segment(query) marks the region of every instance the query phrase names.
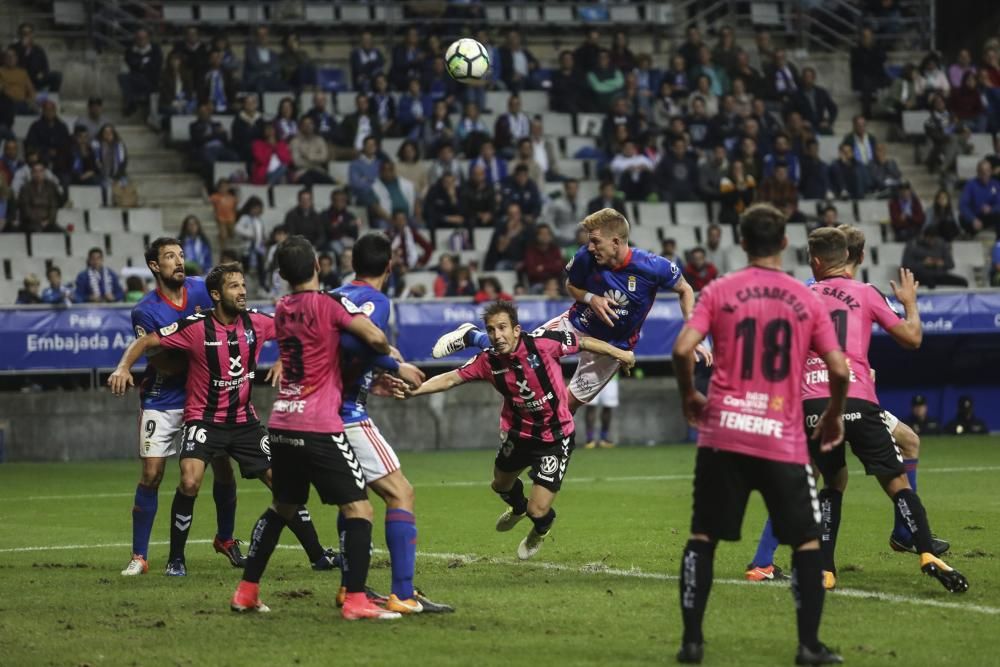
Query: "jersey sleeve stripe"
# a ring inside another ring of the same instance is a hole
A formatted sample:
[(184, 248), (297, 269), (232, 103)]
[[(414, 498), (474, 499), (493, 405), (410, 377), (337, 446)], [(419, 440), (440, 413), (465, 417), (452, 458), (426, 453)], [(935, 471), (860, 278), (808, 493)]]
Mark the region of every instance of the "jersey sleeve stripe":
[[(205, 408), (202, 417), (204, 421), (213, 422), (218, 408), (220, 396), (215, 380), (221, 378), (221, 370), (215, 346), (205, 345), (205, 361), (208, 367), (209, 374)], [(211, 318), (203, 318), (205, 333), (205, 343), (217, 343), (215, 326)]]

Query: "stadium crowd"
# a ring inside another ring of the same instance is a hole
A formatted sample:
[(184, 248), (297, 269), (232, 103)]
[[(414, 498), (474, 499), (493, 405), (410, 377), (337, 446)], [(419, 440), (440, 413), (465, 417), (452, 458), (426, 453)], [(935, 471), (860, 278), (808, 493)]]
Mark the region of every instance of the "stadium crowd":
[[(136, 30), (120, 76), (124, 112), (152, 111), (167, 129), (171, 115), (197, 114), (190, 126), (190, 164), (203, 175), (219, 230), (222, 259), (240, 259), (266, 295), (280, 290), (273, 264), (273, 247), (289, 234), (303, 234), (323, 253), (324, 283), (332, 287), (349, 277), (351, 246), (367, 221), (391, 237), (396, 258), (389, 290), (396, 296), (495, 297), (498, 281), (474, 279), (478, 270), (517, 272), (516, 294), (560, 295), (563, 264), (578, 244), (577, 223), (586, 214), (608, 205), (628, 214), (630, 202), (711, 202), (715, 222), (699, 232), (702, 245), (678, 248), (675, 239), (661, 238), (663, 253), (683, 265), (688, 280), (698, 289), (728, 269), (723, 251), (735, 241), (738, 214), (755, 201), (773, 202), (793, 222), (812, 227), (839, 224), (836, 200), (886, 199), (887, 240), (906, 244), (902, 260), (925, 286), (968, 283), (952, 269), (951, 240), (992, 236), (1000, 222), (1000, 141), (959, 193), (952, 194), (956, 157), (970, 151), (970, 133), (1000, 130), (1000, 42), (987, 42), (977, 58), (964, 48), (946, 68), (939, 54), (929, 53), (918, 66), (886, 67), (886, 55), (866, 27), (850, 57), (852, 85), (863, 104), (829, 164), (820, 157), (820, 139), (833, 133), (839, 109), (813, 67), (798, 68), (766, 32), (758, 32), (751, 49), (737, 45), (732, 28), (722, 26), (713, 45), (693, 26), (671, 55), (669, 69), (654, 69), (652, 55), (632, 52), (626, 31), (615, 32), (607, 45), (601, 30), (588, 29), (580, 46), (560, 52), (556, 69), (544, 69), (515, 28), (504, 33), (499, 47), (485, 28), (474, 34), (489, 50), (493, 77), (483, 87), (462, 86), (446, 75), (443, 39), (411, 26), (392, 49), (383, 49), (364, 31), (350, 55), (350, 85), (356, 93), (353, 109), (333, 111), (329, 94), (315, 88), (317, 67), (293, 30), (277, 41), (267, 26), (257, 26), (239, 59), (224, 34), (206, 38), (192, 25), (166, 54), (145, 29)], [(25, 25), (0, 68), (0, 130), (6, 138), (0, 164), (0, 224), (5, 232), (61, 232), (55, 214), (70, 184), (101, 184), (106, 205), (134, 206), (138, 195), (127, 176), (128, 152), (96, 97), (89, 100), (87, 113), (68, 126), (58, 117), (56, 104), (32, 88), (57, 90), (59, 81)], [(566, 157), (589, 160), (601, 184), (597, 197), (581, 198), (578, 180), (560, 173), (557, 141), (546, 133), (544, 116), (523, 111), (520, 91), (547, 90), (551, 112), (603, 114), (596, 143)], [(868, 129), (869, 118), (889, 118), (898, 125), (905, 110), (928, 109), (926, 165), (942, 173), (942, 188), (930, 205), (921, 202), (887, 149)], [(276, 226), (263, 221), (266, 204), (255, 196), (237, 205), (242, 184), (302, 186), (295, 205)], [(89, 258), (70, 300), (122, 300), (126, 295), (114, 273)], [(188, 216), (179, 235), (194, 273), (212, 266), (212, 245), (195, 216)], [(46, 298), (35, 275), (27, 278), (19, 302), (53, 302), (52, 294), (65, 291), (50, 273)], [(35, 109), (41, 113), (24, 138), (12, 136), (13, 113)], [(437, 271), (432, 293), (406, 283), (407, 272)], [(272, 118), (261, 113), (261, 94), (287, 91)], [(486, 109), (488, 90), (510, 90), (505, 109)], [(213, 183), (216, 162), (243, 164), (225, 179)], [(330, 160), (349, 161), (346, 181), (329, 173)], [(336, 184), (329, 201), (315, 201), (312, 187)], [(382, 150), (385, 137), (403, 140), (394, 155)], [(493, 230), (485, 247), (475, 245), (476, 229)], [(1000, 248), (993, 253), (990, 274), (1000, 267)], [(230, 128), (212, 114), (234, 114)]]

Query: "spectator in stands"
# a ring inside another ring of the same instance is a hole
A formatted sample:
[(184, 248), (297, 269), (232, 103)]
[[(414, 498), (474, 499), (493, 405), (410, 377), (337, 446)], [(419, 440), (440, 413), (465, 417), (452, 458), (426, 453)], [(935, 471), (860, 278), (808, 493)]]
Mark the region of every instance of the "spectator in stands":
[(611, 61), (613, 66), (625, 73), (631, 72), (636, 67), (637, 59), (631, 50), (628, 45), (628, 37), (625, 31), (621, 30), (617, 30), (613, 35), (611, 48), (609, 52), (611, 57)]
[(319, 268), (318, 275), (321, 289), (327, 291), (334, 290), (342, 284), (339, 271), (335, 268), (333, 257), (326, 253), (322, 253), (318, 256)]
[(889, 202), (889, 216), (892, 227), (895, 242), (904, 243), (918, 236), (925, 223), (925, 216), (921, 202), (912, 189), (908, 181), (904, 181), (899, 183), (895, 196)]
[(58, 266), (50, 265), (46, 271), (46, 275), (49, 285), (41, 292), (41, 299), (42, 303), (55, 305), (62, 304), (68, 304), (72, 302), (74, 291), (71, 285), (63, 285), (61, 270)]
[(457, 266), (453, 272), (454, 277), (448, 286), (445, 296), (450, 297), (475, 297), (477, 290), (472, 280), (470, 268), (466, 266)]
[(378, 118), (383, 134), (387, 136), (394, 136), (398, 133), (396, 120), (397, 112), (395, 96), (389, 92), (387, 76), (380, 73), (375, 76), (373, 83), (373, 90), (369, 97), (370, 105)]
[(974, 132), (983, 132), (987, 130), (988, 120), (987, 109), (983, 101), (983, 96), (979, 90), (975, 72), (965, 72), (960, 86), (952, 88), (948, 102), (948, 107), (956, 119), (971, 127)]
[(237, 251), (244, 269), (257, 277), (259, 283), (263, 286), (268, 286), (267, 264), (266, 253), (267, 253), (265, 228), (262, 217), (264, 206), (260, 198), (251, 195), (240, 210), (234, 230), (237, 241)]
[(787, 62), (787, 56), (784, 49), (777, 49), (774, 53), (774, 60), (772, 64), (764, 69), (764, 74), (767, 88), (765, 90), (763, 97), (782, 106), (788, 105), (798, 91), (801, 85), (798, 72), (794, 65)]
[(287, 182), (292, 162), (290, 149), (287, 143), (278, 139), (274, 124), (266, 123), (262, 127), (260, 136), (253, 140), (251, 147), (253, 158), (253, 165), (251, 175), (251, 182), (258, 185), (274, 185)]
[(313, 100), (312, 105), (306, 114), (313, 121), (316, 133), (322, 137), (326, 142), (331, 144), (336, 142), (338, 129), (336, 119), (332, 113), (328, 110), (328, 97), (326, 92), (318, 91), (313, 94)]
[(218, 229), (220, 245), (224, 247), (232, 236), (237, 219), (237, 197), (234, 189), (229, 180), (222, 178), (216, 183), (214, 192), (208, 197), (213, 209), (213, 215)]
[(332, 192), (330, 198), (330, 206), (322, 212), (321, 216), (325, 223), (325, 229), (326, 249), (339, 256), (345, 248), (352, 246), (359, 236), (360, 232), (360, 227), (357, 217), (348, 207), (348, 197), (346, 189), (340, 188)]
[(762, 30), (757, 32), (755, 36), (755, 58), (754, 67), (762, 71), (774, 62), (776, 50), (771, 40), (770, 33)]
[(127, 176), (128, 155), (126, 146), (113, 124), (107, 124), (101, 128), (98, 136), (94, 142), (94, 154), (106, 202), (112, 202), (115, 189), (126, 184)]
[(682, 114), (683, 110), (680, 104), (674, 99), (672, 82), (664, 78), (660, 83), (657, 95), (652, 104), (652, 113), (650, 119), (651, 124), (657, 128), (665, 128), (669, 126), (670, 120)]
[(721, 182), (730, 170), (729, 163), (724, 145), (716, 144), (710, 151), (706, 151), (698, 165), (698, 186), (701, 199), (708, 201), (715, 201), (719, 199)]
[[(762, 98), (767, 95), (768, 85), (766, 80), (761, 72), (750, 65), (748, 52), (740, 51), (737, 56), (735, 69), (729, 73), (733, 81), (735, 94), (737, 78), (743, 82), (744, 93), (751, 98)], [(750, 100), (738, 100), (738, 102), (748, 101)]]
[(552, 278), (560, 278), (563, 274), (565, 263), (550, 226), (546, 224), (540, 224), (535, 227), (532, 241), (527, 245), (522, 266), (522, 271), (530, 290), (534, 292), (540, 292), (545, 282)]
[(519, 165), (527, 166), (529, 179), (539, 187), (545, 182), (545, 172), (535, 159), (533, 147), (533, 140), (530, 138), (524, 138), (519, 141), (517, 145), (517, 152), (510, 166), (516, 169)]
[(712, 95), (717, 98), (729, 92), (731, 87), (728, 75), (723, 67), (713, 64), (711, 52), (707, 45), (703, 45), (698, 49), (696, 62), (688, 74), (690, 80), (697, 80), (703, 76), (709, 78), (709, 89)]
[(990, 281), (990, 285), (995, 287), (1000, 286), (1000, 240), (998, 240), (993, 247), (990, 258), (990, 273), (989, 277)]
[(459, 198), (458, 183), (455, 173), (446, 171), (441, 174), (428, 191), (424, 201), (424, 219), (429, 230), (452, 228), (462, 229), (466, 227), (467, 221), (461, 210)]
[(230, 147), (226, 130), (222, 123), (212, 118), (212, 105), (208, 102), (199, 105), (197, 119), (189, 127), (192, 148), (196, 158), (203, 166), (206, 183), (211, 186), (214, 175), (213, 166), (216, 161), (240, 161), (240, 154)]
[(913, 431), (919, 435), (939, 435), (941, 431), (940, 424), (928, 415), (927, 399), (921, 394), (915, 394), (911, 400), (911, 413), (903, 420)]
[(670, 141), (670, 150), (664, 154), (654, 173), (654, 185), (662, 200), (672, 202), (697, 200), (698, 176), (697, 160), (693, 152), (688, 151), (687, 144), (684, 138), (675, 136)]
[(185, 264), (193, 264), (198, 268), (200, 275), (204, 275), (213, 266), (211, 245), (208, 238), (203, 231), (201, 223), (197, 216), (189, 215), (184, 218), (178, 239), (181, 241), (181, 246), (184, 253)]
[(877, 143), (875, 149), (875, 154), (872, 160), (868, 165), (868, 184), (869, 190), (879, 197), (886, 197), (890, 195), (892, 190), (902, 181), (902, 174), (895, 160), (888, 156), (888, 149), (886, 143)]
[[(756, 138), (762, 150), (767, 153), (774, 136), (782, 130), (781, 124), (777, 117), (769, 111), (763, 99), (755, 98), (751, 104), (751, 114), (744, 121), (745, 133)], [(751, 132), (754, 122), (758, 129), (756, 136)]]
[(0, 233), (19, 231), (16, 219), (16, 201), (11, 188), (3, 174), (0, 174)]
[(587, 84), (592, 97), (588, 97), (590, 111), (606, 112), (611, 106), (613, 100), (620, 94), (624, 87), (624, 77), (621, 71), (612, 66), (609, 52), (602, 49), (598, 57), (597, 66), (586, 74)]
[(290, 235), (302, 235), (317, 249), (324, 247), (325, 241), (326, 224), (319, 212), (315, 209), (311, 190), (304, 188), (297, 193), (297, 206), (286, 213), (283, 224)]
[(474, 300), (476, 304), (491, 303), (499, 300), (506, 301), (513, 301), (514, 297), (510, 294), (504, 291), (501, 284), (497, 278), (493, 276), (486, 276), (480, 280), (480, 290), (474, 295)]
[(864, 115), (855, 115), (852, 121), (852, 132), (844, 136), (843, 143), (849, 144), (852, 148), (854, 155), (858, 162), (867, 165), (874, 155), (874, 149), (877, 142), (874, 136), (867, 132), (866, 121)]
[(938, 235), (937, 229), (933, 226), (924, 228), (919, 236), (910, 240), (905, 246), (901, 262), (902, 266), (911, 270), (921, 285), (933, 289), (940, 285), (968, 286), (968, 281), (963, 277), (950, 272), (955, 267), (950, 244)]
[(575, 65), (574, 56), (571, 51), (565, 50), (559, 53), (559, 67), (553, 72), (549, 92), (549, 107), (552, 111), (564, 113), (577, 113), (583, 110), (579, 97), (584, 87), (583, 79)]
[(721, 223), (734, 225), (738, 223), (740, 215), (753, 203), (756, 197), (757, 183), (753, 176), (745, 173), (745, 166), (742, 160), (734, 160), (730, 163), (728, 175), (722, 178), (719, 183), (718, 196), (721, 205), (718, 219)]
[(738, 55), (742, 50), (735, 42), (733, 29), (728, 26), (724, 26), (719, 32), (719, 39), (712, 51), (712, 59), (714, 63), (728, 73), (736, 70), (738, 65)]
[[(392, 213), (388, 233), (394, 253), (399, 253), (406, 267), (411, 270), (420, 269), (425, 267), (430, 258), (434, 248), (431, 243), (411, 222), (405, 211), (397, 210)], [(385, 163), (391, 167), (392, 163)]]
[(940, 189), (935, 196), (932, 208), (927, 213), (926, 225), (935, 225), (941, 237), (946, 241), (951, 242), (962, 233), (962, 229), (956, 216), (950, 193), (947, 189)]
[(805, 67), (802, 72), (801, 86), (791, 97), (789, 108), (798, 111), (813, 130), (819, 134), (828, 135), (832, 134), (834, 124), (836, 120), (838, 109), (832, 98), (826, 89), (815, 85), (816, 73), (813, 67)]
[(676, 239), (672, 238), (664, 238), (661, 242), (661, 250), (660, 255), (673, 263), (683, 272), (685, 263), (678, 252)]
[(238, 73), (241, 69), (242, 63), (236, 56), (232, 48), (228, 38), (225, 34), (217, 34), (212, 38), (210, 50), (219, 51), (222, 55), (222, 66), (235, 80), (238, 76)]
[(786, 203), (798, 201), (798, 192), (789, 175), (789, 168), (787, 163), (783, 161), (777, 161), (771, 174), (765, 177), (761, 183), (758, 194), (758, 199), (763, 202), (767, 202), (779, 208), (784, 207)]
[(294, 32), (289, 32), (282, 40), (282, 49), (279, 59), (282, 79), (291, 85), (297, 96), (304, 88), (311, 88), (316, 85), (316, 70), (310, 55), (301, 45), (299, 35)]
[(713, 223), (708, 226), (706, 243), (703, 249), (705, 253), (706, 262), (713, 264), (716, 268), (720, 275), (727, 272), (728, 268), (725, 254), (722, 247), (722, 228), (719, 224)]
[[(278, 246), (290, 236), (286, 227), (279, 224), (272, 229), (267, 246), (266, 267), (266, 279), (261, 282), (262, 291), (274, 298), (278, 297), (284, 289), (284, 282), (279, 274), (275, 257)], [(347, 266), (351, 266), (348, 261)]]
[(672, 95), (676, 101), (680, 102), (686, 99), (694, 87), (693, 82), (689, 80), (685, 57), (678, 55), (672, 57), (670, 66), (668, 70), (664, 75), (663, 81), (667, 81), (671, 84), (672, 90)]
[(743, 78), (737, 77), (732, 80), (733, 86), (732, 97), (734, 101), (733, 110), (740, 119), (748, 117), (752, 112), (752, 105), (754, 96), (747, 91), (746, 83)]
[(198, 88), (198, 96), (199, 104), (209, 104), (213, 112), (221, 114), (229, 113), (235, 109), (236, 95), (236, 83), (231, 72), (222, 67), (223, 55), (220, 51), (213, 51), (209, 55), (207, 69), (199, 81)]
[(490, 139), (490, 130), (480, 116), (479, 106), (473, 102), (469, 102), (465, 106), (463, 115), (455, 129), (455, 135), (462, 152), (467, 155), (477, 155), (482, 141)]
[(283, 97), (279, 102), (277, 113), (273, 121), (276, 131), (279, 140), (289, 142), (298, 134), (298, 122), (296, 118), (296, 113), (295, 102), (292, 97)]
[(264, 119), (258, 108), (259, 102), (256, 94), (252, 93), (245, 95), (242, 99), (241, 109), (234, 119), (232, 126), (232, 143), (243, 162), (250, 166), (254, 159), (252, 147), (254, 141), (258, 139), (263, 135)]
[(415, 78), (409, 81), (407, 91), (401, 96), (399, 101), (397, 121), (400, 133), (404, 136), (413, 138), (423, 125), (425, 117), (430, 116), (432, 103), (430, 97), (422, 91), (420, 80)]
[(931, 53), (924, 57), (920, 65), (920, 75), (923, 81), (925, 95), (929, 95), (936, 92), (947, 98), (950, 93), (951, 87), (945, 72), (941, 69), (937, 54)]
[(868, 173), (864, 165), (855, 158), (855, 151), (849, 143), (844, 143), (839, 146), (838, 159), (831, 164), (829, 170), (830, 189), (837, 198), (844, 199), (862, 199), (868, 190)]
[(626, 137), (637, 137), (640, 129), (640, 117), (630, 110), (624, 97), (620, 97), (615, 99), (610, 110), (603, 120), (601, 128), (601, 147), (608, 153), (612, 153), (612, 147), (617, 127), (622, 126), (626, 128)]
[(963, 85), (964, 78), (966, 73), (971, 72), (974, 74), (978, 71), (972, 61), (971, 52), (966, 47), (959, 50), (956, 62), (949, 66), (947, 72), (949, 83), (952, 88), (957, 88)]
[(33, 273), (29, 273), (23, 280), (23, 288), (18, 291), (16, 298), (15, 304), (20, 305), (34, 305), (43, 303), (40, 294), (40, 279)]
[(207, 69), (209, 57), (207, 45), (202, 41), (197, 27), (192, 25), (187, 27), (184, 32), (184, 39), (175, 43), (170, 55), (177, 53), (183, 58), (185, 67), (196, 80), (200, 80)]
[(104, 266), (104, 253), (100, 248), (94, 247), (88, 252), (86, 268), (79, 273), (75, 282), (75, 302), (82, 303), (118, 302), (123, 300), (124, 293), (117, 274), (111, 269)]
[(983, 62), (980, 69), (986, 71), (992, 88), (1000, 87), (1000, 51), (994, 46), (989, 46), (983, 50)]
[(164, 60), (159, 46), (151, 41), (148, 31), (143, 27), (136, 31), (133, 42), (126, 51), (124, 57), (127, 71), (118, 75), (119, 85), (122, 91), (124, 113), (127, 117), (133, 113), (139, 104), (148, 104), (150, 94), (160, 89), (159, 82)]
[(47, 90), (58, 92), (62, 81), (62, 73), (58, 71), (51, 71), (45, 50), (34, 42), (34, 29), (32, 23), (21, 23), (18, 27), (19, 40), (10, 46), (17, 54), (18, 63), (26, 69), (36, 90), (42, 91)]
[(11, 138), (4, 141), (2, 154), (0, 154), (0, 179), (9, 185), (12, 183), (14, 176), (20, 168), (24, 165), (24, 161), (19, 158), (19, 145), (17, 139)]
[(692, 66), (698, 61), (698, 55), (700, 50), (704, 45), (700, 31), (696, 25), (689, 25), (686, 31), (685, 40), (678, 49), (679, 55), (684, 58), (685, 62)]
[(723, 144), (726, 148), (734, 146), (741, 132), (743, 119), (736, 110), (735, 98), (731, 93), (721, 97), (719, 113), (712, 119), (710, 127), (711, 141), (717, 144)]
[(946, 172), (951, 169), (960, 151), (959, 127), (953, 114), (948, 110), (943, 96), (936, 93), (929, 97), (930, 114), (924, 124), (924, 131), (931, 145), (925, 162), (928, 170), (934, 171), (939, 169)]
[(637, 91), (639, 111), (648, 119), (652, 120), (652, 109), (654, 100), (657, 94), (657, 87), (660, 77), (658, 72), (653, 69), (652, 57), (648, 54), (639, 54), (636, 67), (629, 72), (634, 78)]
[(18, 198), (23, 187), (29, 183), (33, 176), (34, 168), (36, 164), (41, 164), (45, 179), (52, 183), (59, 189), (60, 187), (60, 182), (56, 175), (44, 165), (37, 150), (26, 150), (26, 159), (17, 170), (14, 174), (10, 185), (11, 193), (14, 198)]
[(433, 106), (431, 115), (425, 120), (420, 133), (420, 142), (425, 153), (433, 153), (436, 147), (444, 143), (455, 145), (455, 134), (451, 122), (447, 103), (443, 99), (435, 102)]
[(684, 267), (683, 274), (685, 279), (692, 287), (694, 291), (699, 292), (708, 284), (719, 276), (719, 271), (715, 265), (707, 261), (705, 248), (697, 247), (688, 252), (688, 261)]
[(795, 184), (797, 184), (801, 177), (800, 165), (797, 156), (792, 152), (789, 137), (783, 132), (779, 132), (774, 139), (773, 152), (765, 156), (764, 161), (764, 167), (763, 171), (765, 180), (774, 173), (776, 164), (784, 163), (788, 168), (788, 180)]
[(599, 54), (601, 50), (600, 39), (601, 34), (598, 28), (594, 27), (590, 27), (586, 30), (584, 42), (572, 52), (573, 59), (578, 72), (583, 75), (596, 68), (599, 58)]
[(320, 183), (329, 184), (334, 182), (328, 172), (328, 163), (331, 157), (329, 147), (325, 140), (315, 132), (315, 126), (312, 119), (305, 114), (301, 119), (298, 126), (299, 130), (289, 144), (292, 160), (295, 170), (295, 182), (308, 186)]
[(508, 177), (508, 165), (505, 159), (499, 157), (495, 154), (493, 141), (486, 141), (481, 145), (479, 156), (472, 160), (470, 164), (470, 173), (475, 166), (480, 165), (484, 167), (487, 182), (491, 185), (499, 187), (502, 182)]
[(541, 218), (551, 225), (558, 243), (563, 246), (571, 244), (574, 240), (577, 227), (584, 216), (584, 206), (579, 200), (579, 184), (577, 180), (570, 178), (562, 182), (562, 193), (553, 194), (544, 207)]
[(62, 232), (62, 228), (56, 224), (56, 213), (62, 203), (62, 197), (57, 186), (46, 177), (47, 168), (40, 162), (36, 162), (31, 165), (31, 180), (22, 187), (17, 197), (17, 211), (20, 224), (16, 231), (25, 232)]
[(601, 183), (598, 196), (590, 200), (587, 205), (587, 215), (605, 208), (611, 208), (617, 211), (623, 215), (626, 215), (625, 206), (625, 200), (619, 196), (613, 181), (607, 180)]
[(916, 68), (913, 64), (905, 64), (898, 78), (893, 79), (883, 105), (879, 107), (881, 112), (893, 119), (896, 123), (901, 125), (903, 112), (917, 109), (923, 102), (923, 80), (918, 74)]
[[(400, 146), (396, 154), (396, 171), (399, 176), (413, 182), (417, 197), (422, 197), (426, 191), (429, 183), (429, 170), (426, 163), (422, 162), (419, 148), (414, 141), (407, 139)], [(454, 161), (454, 168), (461, 169), (458, 164)]]
[(74, 131), (72, 145), (70, 150), (68, 178), (63, 180), (66, 184), (81, 185), (100, 185), (100, 178), (90, 136), (86, 128), (82, 126), (77, 126)]
[(535, 116), (531, 121), (529, 138), (531, 142), (532, 154), (534, 160), (539, 166), (543, 174), (543, 180), (562, 180), (555, 145), (551, 139), (547, 138), (544, 129), (542, 116)]
[(4, 83), (0, 82), (0, 139), (4, 140), (16, 138), (13, 131), (17, 111), (16, 110), (14, 101), (4, 93), (3, 84)]
[(375, 76), (383, 71), (385, 64), (385, 59), (381, 51), (374, 46), (373, 38), (370, 31), (366, 30), (361, 33), (359, 45), (352, 50), (350, 56), (352, 87), (355, 91), (370, 92)]
[(484, 262), (485, 269), (490, 271), (499, 270), (519, 270), (524, 260), (530, 230), (522, 217), (520, 207), (515, 203), (511, 203), (504, 208), (506, 216), (495, 228)]
[(0, 64), (0, 83), (6, 96), (13, 102), (17, 114), (28, 114), (33, 112), (35, 108), (36, 91), (27, 70), (19, 65), (16, 50), (9, 48), (3, 52), (2, 66)]
[(87, 104), (87, 111), (85, 115), (77, 117), (73, 124), (72, 128), (84, 127), (90, 137), (96, 137), (101, 127), (110, 121), (103, 112), (103, 100), (99, 97), (89, 97)]
[(501, 207), (506, 210), (512, 202), (518, 204), (522, 219), (528, 225), (534, 224), (536, 218), (541, 212), (541, 195), (536, 183), (530, 179), (528, 166), (520, 164), (515, 167), (512, 175), (503, 182), (501, 191), (502, 201)]
[(339, 143), (343, 146), (352, 148), (356, 151), (362, 151), (365, 140), (370, 136), (381, 140), (382, 132), (377, 116), (370, 107), (368, 96), (359, 93), (355, 98), (355, 111), (343, 118), (340, 127), (341, 138)]
[(522, 111), (520, 95), (513, 94), (508, 98), (507, 107), (507, 112), (499, 116), (496, 122), (494, 130), (494, 145), (501, 156), (508, 158), (513, 156), (517, 142), (531, 135), (531, 121), (528, 115)]
[(64, 171), (68, 162), (68, 153), (70, 145), (70, 134), (67, 127), (58, 116), (55, 102), (46, 99), (41, 106), (42, 111), (40, 117), (32, 123), (25, 139), (26, 149), (34, 149), (40, 152), (42, 160), (56, 172)]
[(268, 27), (262, 25), (255, 28), (253, 41), (248, 41), (245, 50), (245, 56), (243, 83), (244, 89), (255, 91), (259, 94), (268, 91), (279, 91), (288, 90), (289, 86), (282, 79), (280, 56), (277, 51), (271, 48), (269, 42), (270, 36)]
[(537, 87), (534, 77), (539, 65), (538, 61), (530, 51), (523, 46), (520, 33), (516, 29), (512, 29), (507, 32), (504, 46), (500, 47), (500, 70), (503, 81), (509, 90), (516, 92), (525, 89)]
[(398, 90), (406, 89), (410, 81), (419, 78), (424, 68), (424, 53), (419, 44), (419, 32), (415, 26), (406, 27), (403, 42), (393, 47), (391, 58), (390, 78), (394, 88)]
[(167, 60), (165, 68), (159, 79), (159, 88), (158, 111), (164, 118), (164, 127), (169, 128), (169, 117), (176, 114), (181, 115), (193, 112), (196, 104), (196, 95), (193, 76), (185, 66), (183, 57), (177, 53), (171, 53)]
[(705, 75), (699, 75), (696, 80), (696, 85), (695, 90), (688, 96), (686, 106), (693, 116), (695, 109), (695, 105), (699, 103), (702, 105), (702, 111), (707, 121), (719, 111), (719, 98), (711, 91), (709, 78)]
[(455, 97), (456, 89), (459, 85), (448, 75), (443, 57), (439, 56), (430, 60), (430, 68), (423, 77), (422, 84), (432, 102), (444, 100), (451, 109), (455, 104)]
[(833, 205), (828, 203), (819, 203), (818, 208), (819, 219), (816, 226), (809, 224), (809, 232), (816, 227), (838, 227), (840, 224), (838, 209)]
[(372, 191), (375, 197), (375, 203), (372, 208), (374, 225), (384, 228), (388, 225), (396, 213), (403, 212), (408, 223), (417, 216), (418, 211), (417, 207), (418, 201), (413, 183), (397, 175), (394, 162), (386, 160), (380, 164), (379, 177), (372, 186)]
[(378, 140), (372, 136), (368, 136), (364, 141), (360, 155), (349, 164), (349, 184), (358, 204), (364, 206), (369, 206), (375, 203), (375, 197), (371, 189), (378, 177), (380, 162), (377, 155), (378, 151)]
[(884, 50), (875, 43), (873, 33), (870, 28), (864, 27), (861, 32), (859, 45), (851, 50), (850, 61), (851, 83), (852, 90), (860, 93), (862, 104), (862, 116), (871, 117), (872, 108), (877, 92), (889, 85), (889, 78), (885, 71), (886, 55)]
[(431, 183), (436, 183), (444, 173), (450, 173), (454, 175), (456, 179), (456, 184), (460, 185), (464, 179), (462, 171), (462, 165), (459, 160), (455, 157), (455, 151), (451, 143), (447, 142), (442, 142), (436, 146), (436, 160), (432, 162), (429, 168), (425, 169), (420, 180)]
[(943, 433), (946, 435), (978, 435), (987, 434), (989, 430), (985, 422), (976, 416), (974, 410), (974, 403), (971, 396), (964, 395), (959, 397), (956, 417), (945, 425)]
[(497, 206), (496, 191), (491, 182), (487, 179), (485, 165), (481, 163), (472, 165), (469, 174), (469, 178), (462, 184), (459, 194), (460, 209), (468, 224), (477, 227), (489, 227), (494, 225)]
[(991, 232), (1000, 231), (1000, 182), (993, 178), (989, 161), (983, 159), (977, 165), (976, 178), (968, 180), (965, 185), (959, 200), (960, 220), (962, 227), (968, 235), (975, 236), (984, 230)]

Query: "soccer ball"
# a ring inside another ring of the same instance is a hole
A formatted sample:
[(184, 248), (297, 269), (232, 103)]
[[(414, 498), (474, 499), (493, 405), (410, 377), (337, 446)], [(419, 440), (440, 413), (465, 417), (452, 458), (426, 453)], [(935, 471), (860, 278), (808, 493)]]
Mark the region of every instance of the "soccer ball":
[(490, 65), (488, 52), (482, 44), (472, 38), (463, 38), (456, 41), (449, 46), (445, 55), (446, 68), (452, 78), (462, 83), (470, 83), (480, 81), (487, 75)]

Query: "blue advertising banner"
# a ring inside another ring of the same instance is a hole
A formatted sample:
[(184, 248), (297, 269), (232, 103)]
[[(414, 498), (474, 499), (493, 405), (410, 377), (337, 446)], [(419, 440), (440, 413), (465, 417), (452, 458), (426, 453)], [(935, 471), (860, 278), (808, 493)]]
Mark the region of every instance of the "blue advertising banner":
[[(113, 368), (132, 338), (129, 307), (74, 307), (56, 309), (12, 308), (0, 310), (0, 369), (7, 371)], [(959, 292), (920, 295), (919, 303), (925, 334), (935, 338), (971, 334), (1000, 333), (1000, 291)], [(419, 362), (431, 360), (430, 350), (438, 336), (463, 322), (478, 322), (482, 306), (448, 301), (408, 301), (395, 304), (396, 344), (406, 358)], [(647, 317), (636, 352), (640, 358), (667, 358), (683, 323), (677, 297), (663, 294), (657, 301)], [(571, 303), (567, 301), (526, 300), (518, 304), (523, 329), (530, 331), (565, 311)], [(268, 366), (277, 358), (276, 345), (270, 343), (262, 349), (261, 363)]]

